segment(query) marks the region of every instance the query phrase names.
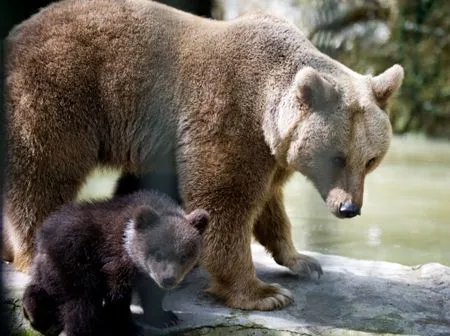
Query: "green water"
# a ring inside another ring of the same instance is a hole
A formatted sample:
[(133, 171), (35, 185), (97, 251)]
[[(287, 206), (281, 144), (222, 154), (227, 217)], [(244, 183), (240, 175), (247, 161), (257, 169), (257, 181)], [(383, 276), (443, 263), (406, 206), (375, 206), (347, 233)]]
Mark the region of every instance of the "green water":
[(430, 262), (438, 262), (450, 266), (450, 143), (434, 142), (412, 137), (408, 138), (395, 138), (388, 154), (381, 166), (366, 178), (365, 194), (362, 216), (352, 219), (338, 219), (329, 214), (323, 202), (311, 185), (299, 174), (295, 175), (285, 189), (285, 204), (293, 226), (294, 239), (298, 249), (315, 251), (323, 253), (343, 255), (360, 259), (383, 260), (412, 265)]
[[(388, 154), (381, 166), (366, 178), (365, 194), (362, 216), (352, 219), (338, 219), (329, 214), (324, 204), (310, 183), (298, 173), (294, 176), (285, 189), (285, 204), (293, 226), (293, 232), (296, 245), (299, 250), (308, 250), (330, 254), (336, 254), (361, 259), (382, 260), (396, 262), (408, 265), (414, 265), (429, 262), (439, 262), (450, 267), (450, 143), (446, 142), (440, 143), (422, 139), (421, 138), (395, 138)], [(113, 191), (115, 173), (108, 173), (90, 180), (87, 188), (83, 189), (81, 197), (86, 198), (101, 195), (107, 195)]]

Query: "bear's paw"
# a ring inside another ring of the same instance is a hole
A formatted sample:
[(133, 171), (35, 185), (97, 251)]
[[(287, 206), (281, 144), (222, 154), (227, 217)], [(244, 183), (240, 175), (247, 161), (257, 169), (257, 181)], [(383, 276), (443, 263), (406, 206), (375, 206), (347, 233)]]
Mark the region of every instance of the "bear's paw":
[(257, 280), (246, 288), (248, 289), (244, 291), (231, 291), (227, 290), (226, 303), (230, 307), (247, 310), (258, 310), (267, 311), (280, 309), (288, 305), (294, 301), (294, 298), (291, 292), (287, 289), (276, 283), (267, 284)]
[(313, 273), (317, 273), (318, 279), (323, 275), (323, 271), (319, 261), (312, 257), (297, 253), (296, 255), (292, 257), (290, 261), (283, 265), (290, 269), (294, 273), (302, 278), (310, 279), (313, 275)]

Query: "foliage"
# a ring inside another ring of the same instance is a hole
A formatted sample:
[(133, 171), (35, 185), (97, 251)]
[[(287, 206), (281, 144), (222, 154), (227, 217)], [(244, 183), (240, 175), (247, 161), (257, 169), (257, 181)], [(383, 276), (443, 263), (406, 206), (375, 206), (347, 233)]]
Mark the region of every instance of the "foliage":
[(377, 74), (382, 72), (395, 63), (401, 64), (405, 69), (405, 79), (401, 90), (390, 106), (390, 115), (396, 134), (413, 131), (433, 136), (440, 136), (450, 138), (450, 18), (450, 1), (444, 0), (279, 0), (215, 0), (214, 3), (222, 5), (225, 16), (220, 18), (229, 18), (252, 10), (261, 9), (286, 17), (302, 29), (319, 49), (359, 72)]
[(331, 54), (341, 50), (349, 50), (353, 49), (355, 43), (359, 43), (364, 49), (367, 49), (386, 42), (389, 37), (390, 27), (397, 17), (397, 4), (396, 0), (297, 0), (298, 5), (303, 4), (303, 8), (309, 11), (309, 15), (303, 15), (302, 22), (309, 20), (308, 24), (304, 24), (309, 37), (317, 47), (323, 51)]
[(405, 67), (405, 79), (400, 93), (391, 106), (391, 119), (393, 123), (395, 132), (400, 133), (412, 131), (420, 132), (430, 135), (450, 138), (450, 5), (450, 1), (438, 0), (421, 0), (413, 1), (399, 0), (397, 4), (398, 8), (398, 16), (392, 28), (392, 33), (389, 41), (375, 48), (368, 49), (361, 41), (355, 41), (351, 50), (341, 47), (334, 56), (344, 63), (358, 71), (379, 73), (394, 63), (399, 63)]

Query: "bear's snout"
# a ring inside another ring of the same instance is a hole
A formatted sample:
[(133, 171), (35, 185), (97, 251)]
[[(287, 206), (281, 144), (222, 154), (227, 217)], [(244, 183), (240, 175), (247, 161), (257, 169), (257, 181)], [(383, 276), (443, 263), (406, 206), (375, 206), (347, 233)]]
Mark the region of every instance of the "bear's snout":
[(352, 202), (343, 202), (345, 203), (341, 203), (338, 210), (339, 210), (339, 215), (342, 217), (347, 218), (351, 218), (361, 214), (361, 208), (356, 204)]

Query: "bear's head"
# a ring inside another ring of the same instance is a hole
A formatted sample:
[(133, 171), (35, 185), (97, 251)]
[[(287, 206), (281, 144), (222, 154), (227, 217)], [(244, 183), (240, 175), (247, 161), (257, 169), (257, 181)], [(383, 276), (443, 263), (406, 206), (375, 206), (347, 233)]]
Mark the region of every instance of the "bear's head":
[(209, 221), (209, 214), (201, 209), (196, 209), (186, 216), (182, 211), (164, 212), (159, 212), (147, 206), (141, 206), (134, 217), (128, 224), (126, 235), (127, 251), (138, 268), (147, 274), (163, 289), (170, 289), (176, 287), (193, 267), (197, 264), (201, 255), (202, 245), (202, 235)]
[(404, 76), (403, 67), (395, 65), (376, 77), (360, 75), (343, 66), (339, 76), (325, 72), (320, 72), (310, 67), (304, 67), (297, 73), (287, 95), (282, 99), (278, 112), (276, 130), (277, 138), (271, 149), (279, 161), (288, 168), (301, 172), (312, 182), (333, 214), (341, 218), (349, 218), (360, 214), (363, 203), (364, 182), (366, 175), (374, 170), (379, 165), (386, 153), (390, 144), (392, 130), (388, 115), (384, 110), (388, 100), (401, 85)]

